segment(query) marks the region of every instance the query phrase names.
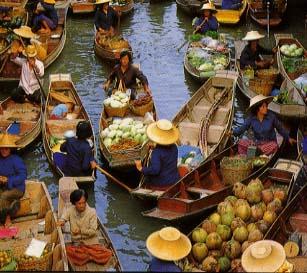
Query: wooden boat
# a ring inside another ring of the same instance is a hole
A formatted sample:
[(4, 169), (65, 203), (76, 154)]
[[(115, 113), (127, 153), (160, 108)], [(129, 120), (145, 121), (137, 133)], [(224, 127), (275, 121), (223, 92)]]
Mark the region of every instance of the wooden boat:
[[(235, 72), (229, 71), (220, 71), (218, 75), (208, 80), (191, 98), (181, 109), (172, 120), (173, 124), (179, 129), (180, 135), (178, 145), (187, 145), (197, 147), (199, 147), (199, 141), (200, 129), (202, 124), (202, 120), (210, 112), (215, 102), (215, 94), (221, 94), (221, 91), (227, 90), (227, 97), (226, 101), (221, 102), (211, 117), (210, 127), (208, 131), (208, 148), (207, 155), (203, 154), (205, 160), (209, 159), (214, 155), (222, 151), (225, 147), (229, 138), (226, 133), (232, 126), (234, 110), (234, 98), (237, 76)], [(142, 180), (139, 187), (132, 192), (133, 195), (143, 199), (153, 198), (155, 199), (162, 195), (163, 191), (152, 190), (147, 188)]]
[[(20, 202), (21, 206), (13, 222), (13, 227), (18, 227), (18, 234), (9, 240), (1, 240), (0, 245), (0, 250), (10, 250), (16, 258), (22, 256), (33, 238), (44, 241), (50, 244), (53, 244), (52, 251), (48, 256), (48, 258), (41, 258), (41, 262), (27, 264), (19, 262), (18, 266), (19, 270), (24, 271), (29, 270), (58, 271), (68, 271), (68, 265), (63, 235), (61, 229), (56, 226), (57, 217), (56, 217), (48, 190), (44, 182), (32, 181), (26, 181), (26, 188), (24, 196), (21, 198)], [(47, 263), (50, 258), (51, 263)]]
[[(74, 271), (97, 271), (95, 272), (117, 271), (115, 272), (123, 271), (115, 249), (109, 237), (105, 227), (101, 222), (99, 218), (97, 218), (98, 222), (98, 239), (100, 244), (107, 248), (111, 250), (113, 254), (111, 258), (106, 265), (101, 265), (91, 262), (90, 262), (82, 266), (77, 266), (70, 262), (69, 257), (68, 260), (70, 269)], [(70, 193), (74, 190), (78, 188), (75, 178), (71, 177), (64, 177), (59, 180), (59, 187), (58, 210), (58, 217), (60, 218), (63, 213), (72, 205), (69, 200)], [(70, 233), (70, 229), (67, 224), (65, 227), (64, 236), (65, 245), (69, 245), (71, 242)]]
[(5, 1), (0, 1), (0, 6), (3, 7), (19, 7), (24, 8), (26, 5), (28, 1), (29, 0), (19, 0), (7, 1), (3, 0)]
[[(45, 35), (40, 37), (38, 40), (43, 43), (43, 44), (47, 50), (47, 56), (45, 60), (43, 60), (44, 66), (45, 69), (51, 65), (61, 53), (64, 47), (66, 39), (66, 18), (68, 6), (67, 4), (65, 7), (57, 8), (59, 19), (57, 28), (51, 32), (51, 34), (47, 36)], [(2, 63), (0, 70), (0, 82), (19, 81), (20, 76), (21, 72), (21, 67), (11, 61), (9, 58), (8, 50), (11, 48), (9, 46), (6, 51), (2, 54), (6, 54), (3, 56), (7, 56)]]
[(265, 27), (269, 24), (270, 27), (275, 27), (281, 24), (283, 17), (284, 14), (287, 8), (287, 0), (274, 0), (274, 6), (271, 10), (269, 16), (269, 22), (268, 19), (267, 12), (267, 8), (266, 4), (264, 7), (262, 0), (253, 0), (249, 2), (249, 6), (248, 8), (250, 16), (254, 21), (260, 25), (260, 26)]
[(188, 15), (195, 17), (200, 15), (200, 10), (202, 6), (202, 2), (197, 0), (176, 0), (177, 7)]
[[(43, 124), (43, 143), (46, 155), (50, 163), (60, 176), (64, 176), (63, 172), (59, 168), (55, 166), (54, 159), (54, 152), (60, 152), (60, 144), (64, 142), (64, 135), (65, 131), (70, 130), (76, 131), (76, 127), (79, 121), (88, 121), (91, 123), (89, 116), (82, 104), (81, 100), (69, 74), (51, 74), (50, 76), (49, 91), (46, 102)], [(60, 120), (54, 120), (50, 119), (50, 115), (53, 108), (56, 104), (63, 103), (63, 96), (65, 101), (74, 104), (73, 112), (68, 114), (66, 119)], [(75, 181), (82, 183), (95, 182), (95, 172), (93, 169), (92, 175), (88, 176), (75, 177)], [(93, 135), (91, 139), (93, 144), (93, 149), (94, 157), (96, 157), (96, 151), (95, 134), (92, 126)], [(57, 144), (53, 143), (56, 146), (51, 147), (52, 138), (56, 137), (59, 140)]]
[(120, 4), (116, 1), (113, 2), (113, 0), (110, 4), (116, 11), (120, 11), (121, 12), (121, 16), (123, 16), (129, 14), (134, 8), (134, 0), (128, 0), (125, 5)]
[(299, 242), (300, 251), (297, 257), (287, 257), (287, 261), (294, 265), (295, 272), (307, 272), (307, 258), (306, 254), (307, 234), (307, 187), (306, 183), (297, 193), (278, 216), (276, 220), (269, 229), (264, 238), (276, 241), (283, 245), (291, 239), (297, 242), (297, 238), (301, 237), (301, 245)]
[[(275, 113), (281, 118), (285, 119), (289, 119), (306, 118), (307, 116), (307, 108), (306, 104), (299, 91), (293, 83), (293, 82), (286, 78), (284, 78), (280, 86), (280, 90), (284, 91), (288, 90), (289, 97), (292, 101), (292, 103), (283, 104), (278, 102), (274, 100), (269, 104), (269, 109)], [(249, 87), (247, 82), (244, 78), (243, 72), (240, 68), (239, 60), (241, 53), (245, 46), (245, 43), (241, 41), (235, 41), (236, 57), (236, 65), (239, 72), (238, 82), (238, 86), (243, 95), (250, 99), (258, 94)]]
[(217, 11), (217, 12), (215, 15), (217, 19), (220, 24), (230, 24), (228, 25), (238, 24), (246, 9), (248, 4), (248, 2), (247, 0), (243, 0), (242, 3), (242, 7), (238, 10), (230, 10), (222, 9), (221, 7), (222, 1), (220, 0), (214, 0), (214, 5)]

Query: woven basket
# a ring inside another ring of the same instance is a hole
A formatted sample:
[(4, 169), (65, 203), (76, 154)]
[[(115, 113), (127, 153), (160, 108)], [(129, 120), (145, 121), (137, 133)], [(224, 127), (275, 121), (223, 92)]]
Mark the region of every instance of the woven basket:
[[(220, 167), (221, 165), (221, 171), (223, 178), (224, 183), (230, 185), (232, 185), (236, 183), (241, 181), (249, 176), (252, 171), (252, 162), (248, 160), (248, 162), (244, 159), (237, 157), (224, 157), (221, 162)], [(243, 161), (243, 160), (247, 162), (247, 164), (234, 166), (235, 165), (235, 161)]]
[(109, 118), (110, 117), (124, 117), (129, 107), (128, 104), (124, 107), (120, 108), (113, 108), (109, 106), (106, 106), (105, 104), (104, 108)]
[(152, 112), (154, 103), (153, 103), (152, 99), (150, 102), (144, 105), (138, 106), (134, 106), (130, 104), (130, 108), (131, 112), (135, 114), (135, 115), (142, 116), (146, 116), (144, 115), (148, 112)]
[(258, 94), (261, 94), (265, 96), (271, 95), (270, 94), (272, 90), (274, 85), (274, 81), (270, 81), (261, 79), (257, 79), (255, 78), (249, 80), (249, 88), (253, 91)]
[(260, 79), (271, 81), (274, 81), (275, 82), (279, 73), (277, 69), (261, 69), (257, 71), (257, 77)]

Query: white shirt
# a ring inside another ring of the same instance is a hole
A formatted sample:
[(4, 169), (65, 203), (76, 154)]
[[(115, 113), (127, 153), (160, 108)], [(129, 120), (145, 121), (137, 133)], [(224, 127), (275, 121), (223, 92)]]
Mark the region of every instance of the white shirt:
[[(25, 58), (16, 57), (16, 58), (12, 60), (12, 61), (18, 65), (22, 66), (21, 77), (20, 76), (19, 86), (23, 88), (23, 89), (27, 95), (33, 94), (34, 92), (40, 88), (39, 84), (34, 73), (33, 69), (30, 69), (29, 64)], [(37, 71), (37, 75), (41, 78), (44, 74), (44, 66), (43, 62), (39, 61), (40, 60), (35, 59), (35, 64), (39, 71)]]

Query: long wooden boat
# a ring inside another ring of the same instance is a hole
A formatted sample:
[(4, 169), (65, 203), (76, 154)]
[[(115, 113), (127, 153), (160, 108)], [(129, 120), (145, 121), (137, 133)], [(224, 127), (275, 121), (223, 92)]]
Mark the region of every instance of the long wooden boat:
[(21, 206), (14, 220), (12, 226), (18, 228), (18, 234), (9, 240), (1, 240), (0, 245), (0, 251), (6, 250), (10, 250), (17, 259), (22, 256), (33, 238), (44, 241), (50, 244), (53, 244), (52, 253), (48, 254), (48, 258), (51, 254), (51, 263), (46, 262), (34, 263), (33, 262), (31, 267), (27, 266), (23, 263), (18, 264), (18, 268), (22, 271), (30, 270), (59, 271), (68, 271), (68, 264), (62, 231), (56, 224), (57, 218), (53, 208), (51, 199), (47, 188), (44, 182), (34, 181), (26, 181), (26, 188), (24, 196), (21, 198), (20, 202)]
[[(115, 249), (112, 242), (109, 237), (106, 229), (98, 217), (97, 216), (98, 224), (98, 239), (100, 244), (107, 248), (111, 250), (113, 254), (108, 263), (104, 265), (100, 265), (92, 262), (89, 262), (83, 266), (79, 266), (75, 265), (68, 259), (70, 269), (74, 271), (94, 271), (98, 272), (115, 271), (117, 272), (122, 271), (122, 268)], [(64, 177), (59, 180), (59, 187), (58, 210), (58, 217), (60, 218), (63, 213), (72, 205), (70, 202), (69, 197), (71, 192), (78, 188), (75, 178), (71, 177)], [(70, 232), (70, 228), (66, 228), (66, 225), (64, 235), (65, 245), (71, 244)]]
[[(222, 102), (210, 118), (209, 129), (207, 133), (208, 145), (208, 151), (206, 155), (203, 155), (205, 160), (209, 159), (216, 154), (222, 151), (228, 142), (229, 136), (225, 133), (230, 130), (232, 126), (234, 110), (234, 98), (236, 85), (237, 73), (230, 71), (220, 71), (217, 76), (210, 79), (203, 85), (179, 111), (172, 120), (174, 126), (178, 127), (180, 134), (178, 145), (187, 145), (195, 147), (199, 147), (199, 137), (202, 120), (211, 110), (219, 95), (225, 90), (227, 90), (227, 99)], [(132, 191), (133, 195), (143, 199), (155, 199), (162, 195), (163, 191), (154, 190), (146, 188), (145, 182), (144, 184), (142, 179), (141, 182), (137, 189)]]
[[(54, 152), (60, 152), (60, 144), (64, 142), (64, 135), (65, 131), (70, 130), (76, 131), (76, 127), (79, 121), (88, 121), (92, 124), (88, 114), (83, 106), (83, 105), (76, 89), (71, 79), (70, 74), (50, 74), (49, 91), (46, 102), (43, 124), (43, 143), (46, 155), (50, 163), (60, 176), (64, 176), (63, 172), (59, 168), (55, 166), (54, 159)], [(54, 106), (62, 102), (63, 98), (60, 97), (64, 97), (64, 101), (68, 101), (74, 104), (74, 108), (73, 112), (68, 114), (67, 118), (62, 120), (54, 120), (50, 119), (50, 115)], [(75, 181), (82, 183), (95, 182), (95, 172), (93, 169), (92, 176), (87, 176), (75, 177)], [(92, 125), (93, 135), (91, 139), (93, 144), (93, 153), (96, 158), (96, 146), (94, 129)], [(56, 137), (59, 141), (55, 146), (51, 147), (52, 138)]]
[(200, 14), (200, 10), (202, 6), (202, 2), (197, 0), (191, 0), (193, 1), (185, 0), (176, 0), (177, 7), (188, 15), (193, 16), (199, 16)]
[(121, 16), (123, 16), (129, 14), (134, 8), (134, 0), (130, 0), (125, 2), (127, 3), (123, 5), (118, 3), (117, 1), (111, 2), (110, 5), (111, 6), (117, 11), (119, 11), (121, 12)]
[[(290, 103), (280, 103), (274, 99), (269, 105), (269, 110), (270, 110), (277, 114), (280, 118), (287, 119), (307, 118), (307, 107), (305, 102), (301, 94), (297, 88), (292, 81), (284, 77), (284, 78), (280, 87), (280, 91), (287, 91), (289, 98), (293, 101)], [(239, 70), (238, 85), (239, 89), (244, 96), (250, 99), (258, 94), (249, 87), (244, 77), (243, 72), (240, 68), (239, 60), (241, 53), (244, 48), (246, 44), (241, 41), (235, 41), (236, 57), (236, 65), (238, 72)]]
[(16, 0), (14, 1), (0, 1), (0, 6), (3, 7), (19, 7), (24, 8), (26, 5), (28, 1), (29, 0)]
[(221, 7), (222, 1), (220, 0), (213, 0), (214, 4), (217, 11), (217, 12), (215, 15), (217, 19), (220, 24), (227, 24), (231, 25), (238, 24), (246, 9), (248, 4), (248, 2), (247, 0), (243, 0), (242, 3), (242, 7), (238, 10), (230, 10), (222, 9)]
[(287, 0), (274, 0), (274, 6), (270, 11), (269, 17), (269, 21), (268, 22), (267, 9), (266, 5), (263, 5), (263, 1), (261, 0), (253, 0), (249, 2), (249, 8), (248, 6), (250, 16), (256, 23), (263, 27), (267, 27), (268, 23), (271, 27), (275, 27), (281, 24), (282, 20), (283, 20), (283, 16), (286, 11), (287, 7)]
[(264, 239), (270, 239), (278, 242), (283, 245), (291, 239), (298, 243), (296, 239), (299, 237), (301, 237), (301, 244), (299, 244), (300, 250), (297, 257), (287, 257), (287, 261), (288, 261), (294, 265), (294, 272), (307, 272), (307, 257), (306, 253), (307, 237), (307, 187), (306, 183), (297, 193), (278, 216), (278, 217), (272, 225), (266, 234)]
[[(43, 61), (45, 69), (51, 65), (55, 61), (62, 51), (64, 47), (66, 39), (66, 19), (68, 6), (67, 3), (65, 7), (57, 8), (59, 19), (57, 28), (51, 32), (48, 36), (44, 35), (44, 36), (41, 35), (38, 40), (44, 45), (47, 50), (47, 57)], [(21, 72), (21, 67), (14, 63), (8, 58), (5, 58), (5, 63), (2, 63), (0, 70), (0, 82), (19, 81), (20, 76)], [(8, 51), (10, 47), (2, 54), (8, 56)]]

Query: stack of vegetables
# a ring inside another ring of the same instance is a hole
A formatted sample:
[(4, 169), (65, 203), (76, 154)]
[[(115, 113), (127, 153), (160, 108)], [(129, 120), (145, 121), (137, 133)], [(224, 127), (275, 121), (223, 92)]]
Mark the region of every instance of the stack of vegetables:
[(114, 119), (112, 123), (106, 128), (102, 131), (100, 137), (104, 144), (110, 151), (119, 150), (123, 150), (136, 147), (142, 145), (148, 141), (147, 135), (146, 134), (146, 130), (147, 126), (141, 121), (135, 120), (132, 118), (126, 118), (122, 119)]
[(281, 53), (286, 56), (289, 57), (301, 57), (303, 55), (304, 51), (304, 49), (300, 47), (299, 47), (295, 44), (287, 45), (289, 44), (285, 44), (280, 47), (280, 49)]
[(130, 48), (128, 41), (119, 36), (114, 36), (110, 38), (110, 37), (105, 36), (101, 35), (98, 39), (98, 43), (103, 47), (108, 49), (115, 50), (128, 49)]
[(116, 6), (122, 6), (127, 5), (127, 3), (131, 2), (128, 0), (112, 0), (111, 3), (112, 7), (113, 5)]
[(287, 198), (287, 187), (275, 184), (267, 185), (266, 189), (258, 178), (245, 185), (239, 182), (234, 185), (233, 190), (234, 195), (228, 197), (217, 206), (217, 211), (211, 214), (208, 218), (203, 221), (201, 225), (194, 229), (190, 236), (193, 246), (190, 256), (179, 262), (179, 266), (185, 271), (195, 271), (202, 270), (206, 272), (227, 272), (231, 269), (234, 272), (242, 272), (240, 257), (246, 248), (254, 242), (262, 240), (269, 227), (276, 219), (278, 213), (282, 210), (283, 204)]
[(128, 106), (129, 101), (129, 97), (127, 94), (120, 91), (116, 91), (116, 92), (106, 99), (105, 99), (103, 103), (105, 106), (109, 106), (112, 108), (122, 108)]

